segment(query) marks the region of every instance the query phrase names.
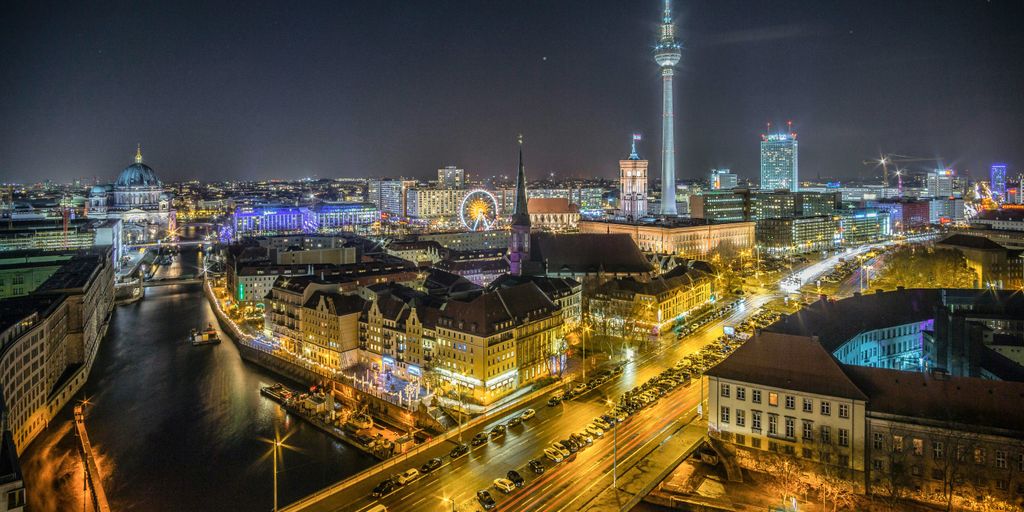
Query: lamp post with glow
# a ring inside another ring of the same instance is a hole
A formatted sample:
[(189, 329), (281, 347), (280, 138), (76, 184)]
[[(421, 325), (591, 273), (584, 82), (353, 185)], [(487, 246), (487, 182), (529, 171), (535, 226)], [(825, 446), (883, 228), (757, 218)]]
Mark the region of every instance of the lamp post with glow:
[(272, 465), (273, 471), (273, 511), (277, 512), (278, 508), (278, 461), (279, 453), (283, 451), (284, 448), (290, 448), (285, 442), (290, 434), (289, 434), (282, 438), (275, 428), (275, 435), (273, 440), (264, 439), (263, 441), (271, 444), (273, 461)]
[[(617, 489), (617, 432), (618, 418), (615, 418), (615, 422), (613, 424), (613, 488)], [(615, 403), (609, 398), (606, 402), (610, 409), (613, 405)]]

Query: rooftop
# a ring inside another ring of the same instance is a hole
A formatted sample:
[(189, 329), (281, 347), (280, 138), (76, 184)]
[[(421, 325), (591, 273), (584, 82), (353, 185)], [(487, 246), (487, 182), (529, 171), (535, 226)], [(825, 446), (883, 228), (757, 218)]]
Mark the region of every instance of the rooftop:
[(841, 365), (849, 377), (869, 398), (867, 407), (870, 412), (1012, 430), (1024, 433), (1024, 408), (1017, 406), (1024, 401), (1024, 383), (1000, 381), (967, 377), (953, 377), (939, 373), (912, 372), (850, 365)]
[(866, 401), (868, 397), (844, 373), (839, 362), (814, 337), (762, 332), (741, 345), (734, 353), (706, 372), (710, 376), (743, 382), (756, 383), (772, 387), (823, 395)]
[(953, 234), (938, 242), (938, 244), (955, 246), (979, 250), (1002, 251), (1006, 251), (1006, 248), (986, 237), (961, 234)]
[(935, 308), (943, 305), (943, 295), (939, 289), (906, 289), (872, 294), (857, 295), (838, 301), (824, 298), (790, 315), (784, 317), (764, 330), (771, 332), (794, 335), (815, 336), (829, 353), (833, 352), (846, 342), (863, 332), (928, 320), (935, 318)]
[(530, 244), (530, 261), (544, 264), (548, 272), (601, 273), (647, 273), (654, 269), (641, 252), (629, 234), (574, 233), (570, 234), (532, 233)]

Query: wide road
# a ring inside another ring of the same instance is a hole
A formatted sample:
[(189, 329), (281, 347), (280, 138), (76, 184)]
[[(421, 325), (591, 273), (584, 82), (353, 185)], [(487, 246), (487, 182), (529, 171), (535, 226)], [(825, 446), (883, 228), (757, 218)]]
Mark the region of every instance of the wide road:
[[(542, 449), (574, 432), (579, 432), (592, 420), (607, 410), (606, 402), (652, 377), (721, 335), (723, 325), (738, 323), (774, 297), (771, 292), (749, 295), (738, 308), (681, 341), (677, 341), (673, 334), (663, 337), (656, 347), (625, 364), (623, 373), (584, 395), (554, 407), (546, 406), (547, 396), (537, 398), (482, 426), (464, 431), (463, 438), (467, 441), (478, 432), (487, 430), (528, 408), (536, 409), (536, 417), (510, 429), (504, 437), (474, 448), (468, 455), (452, 461), (447, 457), (457, 438), (418, 455), (382, 474), (353, 485), (308, 507), (308, 511), (360, 511), (379, 501), (391, 511), (452, 510), (452, 499), (460, 510), (477, 510), (476, 490), (489, 488), (502, 509), (543, 510), (574, 510), (583, 505), (575, 497), (609, 484), (612, 459), (611, 431), (575, 456), (574, 460), (555, 465), (543, 457)], [(657, 445), (663, 438), (690, 419), (702, 393), (698, 379), (689, 386), (679, 388), (630, 418), (618, 427), (618, 456), (620, 463), (632, 464)], [(432, 457), (441, 457), (445, 463), (442, 467), (378, 500), (370, 497), (371, 489), (389, 475), (419, 466)], [(505, 497), (491, 483), (511, 469), (517, 469), (526, 480), (526, 486)], [(548, 469), (543, 475), (535, 475), (525, 467), (531, 458), (543, 459)]]

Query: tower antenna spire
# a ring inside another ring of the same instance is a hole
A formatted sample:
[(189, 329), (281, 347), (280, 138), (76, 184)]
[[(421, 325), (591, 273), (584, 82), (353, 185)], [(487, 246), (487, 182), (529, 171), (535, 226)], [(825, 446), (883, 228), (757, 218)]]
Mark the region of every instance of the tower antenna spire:
[(634, 160), (639, 160), (637, 149), (637, 142), (642, 139), (641, 134), (635, 132), (632, 136), (631, 152), (629, 158), (629, 159)]
[(137, 146), (137, 151), (135, 157), (135, 163), (142, 163), (143, 159), (141, 151), (141, 144), (140, 142)]
[(661, 25), (660, 36), (654, 49), (653, 56), (661, 71), (663, 89), (662, 108), (662, 188), (661, 215), (667, 217), (674, 217), (678, 215), (676, 206), (675, 185), (675, 147), (673, 91), (673, 77), (675, 73), (675, 68), (681, 60), (682, 45), (676, 37), (675, 28), (671, 15), (671, 0), (665, 0), (664, 5), (663, 23)]

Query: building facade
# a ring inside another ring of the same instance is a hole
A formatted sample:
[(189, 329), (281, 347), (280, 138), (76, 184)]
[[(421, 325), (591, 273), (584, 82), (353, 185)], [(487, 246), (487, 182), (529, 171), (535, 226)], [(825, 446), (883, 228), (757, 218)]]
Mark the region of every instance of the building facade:
[(579, 224), (580, 233), (628, 234), (642, 251), (677, 255), (692, 259), (701, 259), (718, 250), (741, 251), (753, 248), (755, 240), (755, 222), (733, 222), (713, 223), (697, 219), (685, 220), (681, 219), (674, 222), (650, 223), (624, 223), (607, 221), (581, 220)]
[(709, 184), (712, 190), (730, 190), (738, 187), (737, 175), (726, 168), (720, 169), (713, 169), (710, 171)]
[(96, 185), (91, 190), (86, 205), (86, 216), (95, 219), (121, 219), (121, 238), (127, 242), (147, 242), (165, 239), (176, 239), (176, 213), (172, 206), (172, 195), (165, 191), (162, 183), (151, 168), (142, 161), (141, 146), (137, 150), (134, 163), (123, 169), (115, 183), (107, 185)]
[(459, 168), (455, 166), (447, 166), (438, 169), (437, 173), (438, 177), (437, 182), (439, 188), (462, 189), (466, 187), (465, 173), (464, 169)]
[(621, 215), (628, 219), (639, 219), (647, 215), (647, 195), (648, 181), (647, 177), (648, 161), (639, 157), (636, 148), (636, 143), (639, 139), (639, 135), (633, 135), (632, 152), (627, 159), (619, 161), (620, 173), (620, 187), (619, 198)]
[(760, 146), (760, 188), (767, 191), (786, 190), (793, 192), (798, 191), (799, 184), (798, 163), (798, 147), (797, 136), (795, 132), (762, 135)]
[(810, 217), (765, 219), (757, 222), (756, 229), (757, 244), (763, 254), (780, 257), (816, 251), (831, 250), (840, 246), (842, 240), (839, 229), (840, 216), (823, 215)]

